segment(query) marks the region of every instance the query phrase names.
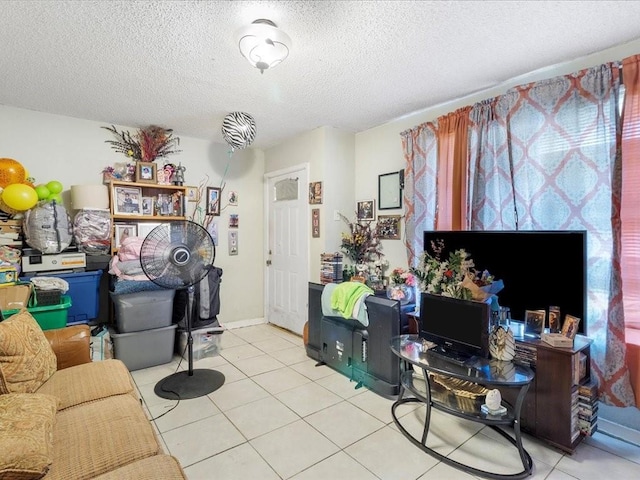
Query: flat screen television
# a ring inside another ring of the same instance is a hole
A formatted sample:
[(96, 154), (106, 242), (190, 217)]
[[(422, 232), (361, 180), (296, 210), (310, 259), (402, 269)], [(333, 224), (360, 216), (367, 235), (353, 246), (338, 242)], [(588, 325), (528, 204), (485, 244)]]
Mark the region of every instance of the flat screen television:
[(436, 347), (430, 350), (446, 356), (461, 363), (470, 357), (477, 356), (487, 358), (489, 354), (488, 347), (490, 304), (481, 302), (461, 300), (422, 292), (420, 308), (420, 337), (435, 343)]
[(475, 268), (479, 271), (487, 270), (497, 279), (503, 280), (505, 288), (497, 294), (500, 306), (510, 307), (511, 319), (524, 322), (526, 310), (544, 310), (548, 313), (549, 306), (559, 306), (562, 322), (566, 313), (580, 318), (578, 333), (586, 333), (587, 291), (586, 268), (586, 231), (424, 231), (424, 249), (433, 255), (433, 242), (440, 239), (444, 242), (444, 250), (441, 255), (443, 259), (448, 258), (449, 252), (464, 248), (474, 262)]

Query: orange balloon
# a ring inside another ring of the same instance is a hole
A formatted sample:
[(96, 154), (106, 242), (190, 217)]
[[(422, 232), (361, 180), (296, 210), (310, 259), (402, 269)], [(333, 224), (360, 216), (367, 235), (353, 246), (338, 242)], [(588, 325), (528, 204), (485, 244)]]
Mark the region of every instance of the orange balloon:
[(5, 187), (11, 184), (18, 183), (22, 183), (26, 178), (26, 173), (25, 169), (21, 163), (11, 158), (0, 158), (0, 187)]

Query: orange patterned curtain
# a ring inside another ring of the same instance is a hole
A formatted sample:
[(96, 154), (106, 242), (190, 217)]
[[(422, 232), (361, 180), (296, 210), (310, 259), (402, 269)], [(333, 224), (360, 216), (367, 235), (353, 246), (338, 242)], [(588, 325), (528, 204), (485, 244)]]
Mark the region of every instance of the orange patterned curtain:
[(460, 230), (465, 229), (466, 223), (467, 188), (468, 170), (468, 134), (470, 105), (438, 118), (439, 128), (437, 132), (438, 152), (437, 208), (436, 230)]
[(623, 287), (623, 297), (627, 350), (627, 360), (637, 405), (640, 405), (640, 210), (638, 206), (640, 202), (640, 55), (635, 55), (623, 60), (623, 81), (625, 89), (622, 130), (622, 168), (621, 231), (621, 268)]

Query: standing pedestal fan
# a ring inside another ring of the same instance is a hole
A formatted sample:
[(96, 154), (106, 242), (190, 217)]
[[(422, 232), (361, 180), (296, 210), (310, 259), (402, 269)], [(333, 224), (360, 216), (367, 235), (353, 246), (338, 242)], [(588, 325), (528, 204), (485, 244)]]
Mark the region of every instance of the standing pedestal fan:
[(163, 398), (175, 400), (198, 398), (216, 390), (224, 384), (225, 378), (222, 373), (214, 370), (193, 368), (193, 339), (191, 331), (192, 314), (199, 312), (194, 297), (194, 287), (206, 277), (213, 266), (215, 258), (215, 246), (209, 233), (200, 225), (191, 221), (185, 220), (166, 223), (155, 227), (144, 240), (141, 247), (140, 258), (143, 271), (150, 280), (161, 287), (179, 290), (186, 289), (188, 293), (186, 312), (188, 363), (188, 370), (177, 372), (166, 377), (157, 383), (154, 390), (155, 394)]

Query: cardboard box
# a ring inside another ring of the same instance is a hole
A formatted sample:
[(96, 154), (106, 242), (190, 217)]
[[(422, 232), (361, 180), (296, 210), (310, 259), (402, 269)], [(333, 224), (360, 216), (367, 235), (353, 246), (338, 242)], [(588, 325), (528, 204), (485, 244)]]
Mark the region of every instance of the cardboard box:
[(573, 339), (569, 338), (565, 336), (560, 333), (543, 333), (541, 339), (546, 343), (552, 346), (556, 347), (569, 348), (573, 347)]
[(31, 294), (31, 284), (17, 284), (19, 285), (0, 286), (0, 310), (16, 310), (28, 306), (28, 302)]

